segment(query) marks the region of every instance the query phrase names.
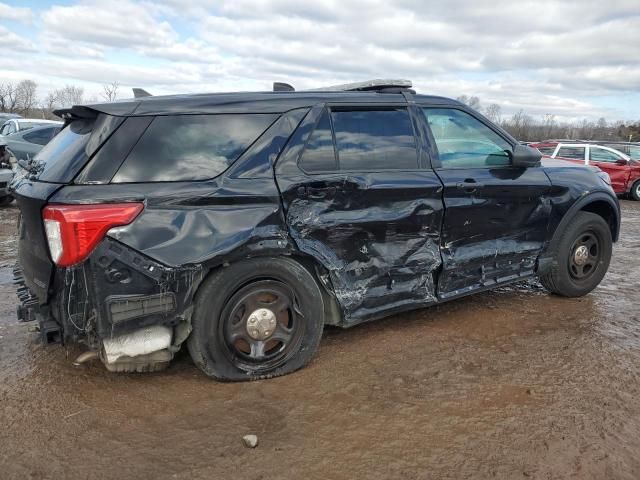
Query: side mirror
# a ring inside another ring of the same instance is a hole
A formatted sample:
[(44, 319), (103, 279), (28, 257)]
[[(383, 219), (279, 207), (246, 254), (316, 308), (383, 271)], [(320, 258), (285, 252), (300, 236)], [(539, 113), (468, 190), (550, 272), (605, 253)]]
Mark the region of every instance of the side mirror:
[(521, 144), (516, 144), (511, 154), (512, 166), (519, 167), (525, 168), (530, 167), (537, 167), (541, 165), (542, 154), (537, 149)]
[(619, 159), (616, 162), (617, 165), (624, 166), (628, 165), (629, 162), (625, 159), (621, 159), (623, 158)]

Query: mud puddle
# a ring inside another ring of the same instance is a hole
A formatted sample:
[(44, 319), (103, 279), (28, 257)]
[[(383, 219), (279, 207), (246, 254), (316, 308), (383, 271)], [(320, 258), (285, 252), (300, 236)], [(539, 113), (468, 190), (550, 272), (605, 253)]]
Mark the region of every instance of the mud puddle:
[[(184, 352), (167, 372), (148, 375), (113, 375), (97, 364), (78, 368), (70, 364), (80, 349), (40, 346), (28, 325), (15, 321), (13, 287), (7, 279), (15, 256), (15, 208), (0, 211), (0, 470), (0, 478), (204, 478), (372, 478), (434, 479), (447, 478), (634, 479), (640, 477), (640, 328), (637, 300), (640, 287), (640, 203), (623, 201), (623, 235), (615, 250), (610, 272), (595, 293), (581, 299), (563, 299), (549, 295), (533, 281), (343, 331), (327, 328), (317, 357), (308, 368), (289, 376), (262, 382), (235, 384), (216, 383), (201, 375)], [(243, 447), (240, 438), (248, 433), (258, 434), (260, 445), (252, 451)]]

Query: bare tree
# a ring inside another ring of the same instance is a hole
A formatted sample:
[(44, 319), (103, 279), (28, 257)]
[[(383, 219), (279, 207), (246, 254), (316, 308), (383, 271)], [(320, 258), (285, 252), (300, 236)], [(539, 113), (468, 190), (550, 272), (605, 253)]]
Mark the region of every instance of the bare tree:
[(115, 81), (103, 85), (103, 92), (101, 95), (105, 101), (110, 102), (115, 101), (117, 98), (119, 86), (119, 82)]
[(49, 93), (45, 100), (45, 107), (50, 110), (57, 108), (64, 108), (83, 103), (84, 93), (84, 88), (68, 85), (67, 86), (57, 89)]
[(479, 97), (475, 96), (472, 96), (462, 95), (458, 97), (457, 96), (456, 100), (467, 105), (472, 108), (476, 110), (480, 110), (481, 106)]
[(16, 84), (8, 82), (0, 84), (0, 110), (13, 113), (18, 113), (24, 115), (29, 115), (36, 106), (37, 102), (36, 91), (37, 93), (37, 84), (32, 80), (22, 80)]
[(501, 117), (501, 108), (498, 104), (494, 103), (492, 103), (486, 108), (485, 115), (487, 118), (495, 123), (500, 123)]
[(556, 123), (555, 119), (555, 115), (550, 114), (546, 114), (543, 119), (542, 132), (542, 138), (550, 139), (558, 135), (554, 135)]

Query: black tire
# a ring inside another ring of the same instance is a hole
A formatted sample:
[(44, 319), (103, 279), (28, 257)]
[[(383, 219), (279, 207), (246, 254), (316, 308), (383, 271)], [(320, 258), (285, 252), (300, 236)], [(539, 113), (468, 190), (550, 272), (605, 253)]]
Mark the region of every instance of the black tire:
[(633, 200), (640, 201), (640, 179), (633, 184), (633, 185), (630, 191), (630, 195)]
[(578, 212), (566, 227), (552, 243), (552, 254), (554, 259), (552, 268), (540, 278), (541, 282), (548, 290), (559, 295), (569, 297), (577, 297), (585, 295), (593, 290), (601, 281), (605, 275), (609, 266), (612, 250), (612, 238), (610, 229), (606, 221), (598, 215), (587, 212)]
[[(188, 340), (188, 348), (194, 362), (205, 374), (218, 380), (237, 381), (262, 379), (288, 374), (305, 366), (315, 353), (321, 339), (324, 322), (324, 311), (321, 291), (312, 274), (303, 266), (290, 257), (249, 259), (215, 271), (201, 285), (196, 296), (194, 312), (192, 318), (192, 332)], [(267, 320), (254, 327), (248, 322), (263, 321), (261, 314), (267, 315)], [(269, 321), (276, 327), (269, 327)], [(270, 332), (264, 328), (274, 328)]]
[(0, 207), (4, 207), (10, 205), (14, 199), (13, 198), (11, 195), (7, 195), (5, 196), (1, 196), (0, 199)]

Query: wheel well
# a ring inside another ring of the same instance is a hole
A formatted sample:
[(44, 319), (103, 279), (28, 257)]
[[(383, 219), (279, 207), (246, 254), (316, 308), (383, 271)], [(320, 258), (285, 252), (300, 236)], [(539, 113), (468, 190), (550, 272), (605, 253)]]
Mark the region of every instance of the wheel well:
[(601, 200), (597, 200), (582, 207), (580, 211), (590, 212), (600, 216), (608, 223), (614, 242), (618, 237), (618, 224), (615, 210), (613, 208), (608, 202)]

